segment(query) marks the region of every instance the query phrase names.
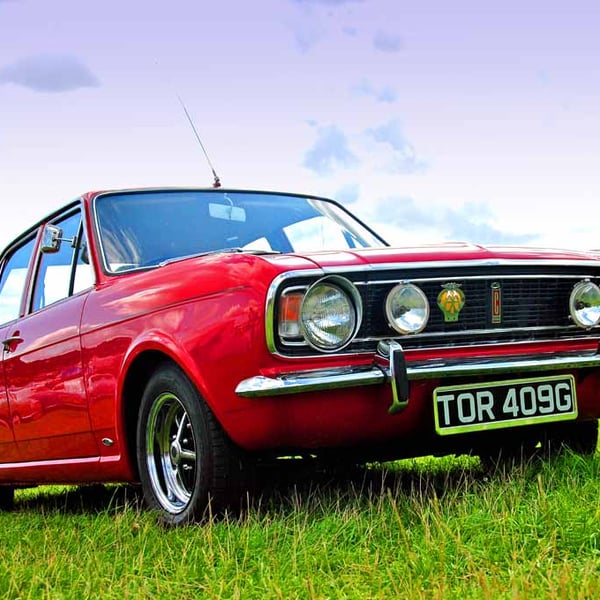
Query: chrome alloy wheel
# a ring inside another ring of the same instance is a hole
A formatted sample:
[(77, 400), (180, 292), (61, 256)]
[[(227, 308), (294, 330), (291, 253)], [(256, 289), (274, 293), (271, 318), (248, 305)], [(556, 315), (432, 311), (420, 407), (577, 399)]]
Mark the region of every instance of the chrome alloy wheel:
[(152, 404), (148, 417), (146, 428), (146, 462), (151, 485), (158, 501), (165, 510), (172, 514), (178, 514), (186, 509), (191, 499), (197, 474), (197, 447), (189, 415), (182, 403), (173, 393), (166, 392), (159, 395)]

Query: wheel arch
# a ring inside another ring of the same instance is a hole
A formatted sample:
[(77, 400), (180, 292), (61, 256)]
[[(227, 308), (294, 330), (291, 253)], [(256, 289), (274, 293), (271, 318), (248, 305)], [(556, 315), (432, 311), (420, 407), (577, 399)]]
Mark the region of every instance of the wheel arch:
[(161, 364), (170, 363), (179, 366), (170, 356), (160, 350), (145, 350), (136, 356), (129, 365), (123, 383), (121, 393), (121, 407), (125, 440), (129, 461), (138, 477), (136, 455), (136, 428), (143, 392), (152, 374)]
[(127, 453), (129, 462), (138, 476), (135, 457), (137, 420), (144, 390), (152, 374), (163, 364), (174, 364), (189, 380), (207, 404), (220, 426), (224, 427), (222, 410), (215, 403), (215, 394), (211, 393), (203, 374), (203, 367), (199, 355), (193, 356), (171, 335), (156, 330), (147, 331), (130, 344), (129, 350), (123, 358), (117, 393), (116, 417), (121, 438), (124, 442), (122, 445)]
[(200, 394), (204, 397), (202, 384), (198, 379), (197, 365), (195, 369), (186, 368), (185, 362), (179, 357), (175, 357), (163, 347), (149, 346), (139, 346), (137, 353), (130, 353), (120, 387), (120, 419), (122, 423), (121, 428), (130, 465), (135, 469), (137, 477), (136, 445), (136, 433), (137, 421), (143, 394), (150, 377), (161, 365), (171, 364), (177, 367), (190, 381), (196, 388)]

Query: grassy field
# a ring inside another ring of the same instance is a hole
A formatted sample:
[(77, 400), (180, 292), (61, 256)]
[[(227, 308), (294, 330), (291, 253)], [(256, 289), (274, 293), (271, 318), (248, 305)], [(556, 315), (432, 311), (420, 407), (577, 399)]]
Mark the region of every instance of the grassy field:
[(570, 454), (544, 462), (534, 462), (490, 473), (483, 470), (475, 458), (421, 459), (372, 468), (348, 479), (300, 477), (273, 487), (241, 517), (169, 531), (158, 525), (152, 515), (140, 510), (135, 492), (127, 487), (67, 488), (42, 488), (18, 491), (15, 512), (0, 514), (0, 598), (238, 598), (242, 599), (373, 598), (565, 598), (600, 598), (600, 455), (586, 459)]

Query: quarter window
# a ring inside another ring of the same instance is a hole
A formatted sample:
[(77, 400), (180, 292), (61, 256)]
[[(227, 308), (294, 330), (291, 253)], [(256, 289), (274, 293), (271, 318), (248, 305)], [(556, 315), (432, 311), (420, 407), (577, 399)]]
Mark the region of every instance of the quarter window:
[(19, 312), (23, 295), (26, 285), (27, 275), (30, 258), (34, 247), (35, 239), (33, 238), (27, 242), (13, 252), (8, 258), (3, 268), (0, 283), (0, 324), (11, 321), (19, 317)]

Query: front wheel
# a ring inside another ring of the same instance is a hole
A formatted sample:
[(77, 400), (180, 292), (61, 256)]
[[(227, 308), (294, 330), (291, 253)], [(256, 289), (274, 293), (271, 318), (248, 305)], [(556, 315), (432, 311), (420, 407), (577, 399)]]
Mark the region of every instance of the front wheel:
[(210, 513), (220, 512), (240, 500), (245, 469), (240, 452), (229, 439), (194, 386), (181, 370), (174, 365), (164, 365), (158, 369), (150, 379), (143, 394), (137, 426), (137, 457), (140, 478), (145, 501), (150, 508), (158, 511), (163, 521), (172, 526), (200, 520)]
[(11, 511), (14, 507), (14, 488), (11, 486), (6, 486), (2, 485), (0, 488), (0, 511)]
[[(478, 450), (482, 464), (487, 468), (514, 463), (519, 463), (536, 457), (547, 458), (561, 453), (566, 450), (586, 456), (593, 455), (597, 450), (598, 445), (599, 423), (597, 419), (589, 421), (570, 421), (550, 424), (540, 429), (529, 429), (523, 428), (522, 432), (509, 431), (503, 434), (503, 440), (499, 443), (484, 446)], [(489, 435), (492, 440), (497, 439)]]
[(579, 454), (588, 456), (592, 455), (596, 452), (598, 444), (598, 436), (599, 428), (598, 419), (588, 421), (571, 421), (557, 424), (548, 430), (547, 441), (547, 445), (552, 453), (558, 453), (563, 450), (567, 449)]

